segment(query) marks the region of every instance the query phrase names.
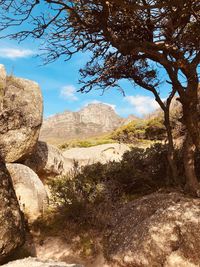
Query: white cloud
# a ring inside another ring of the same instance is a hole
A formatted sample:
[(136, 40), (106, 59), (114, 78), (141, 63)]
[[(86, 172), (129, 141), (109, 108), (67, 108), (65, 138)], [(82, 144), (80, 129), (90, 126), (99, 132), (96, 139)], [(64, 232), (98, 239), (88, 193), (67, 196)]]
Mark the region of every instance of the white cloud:
[(125, 97), (125, 101), (127, 101), (133, 108), (133, 113), (137, 113), (137, 115), (142, 116), (154, 111), (160, 107), (153, 97), (138, 95), (135, 96), (127, 96)]
[(0, 48), (0, 57), (3, 58), (16, 59), (20, 58), (24, 58), (29, 57), (35, 54), (35, 52), (34, 51), (29, 49), (15, 48)]
[(100, 104), (98, 103), (103, 104), (110, 106), (115, 112), (116, 110), (116, 105), (104, 102), (102, 102), (98, 100), (93, 100), (88, 102), (83, 106), (87, 106), (89, 104)]
[(75, 95), (77, 90), (76, 89), (73, 85), (67, 85), (63, 87), (62, 86), (60, 93), (60, 97), (61, 97), (66, 100), (75, 101), (79, 100), (77, 99), (79, 98)]

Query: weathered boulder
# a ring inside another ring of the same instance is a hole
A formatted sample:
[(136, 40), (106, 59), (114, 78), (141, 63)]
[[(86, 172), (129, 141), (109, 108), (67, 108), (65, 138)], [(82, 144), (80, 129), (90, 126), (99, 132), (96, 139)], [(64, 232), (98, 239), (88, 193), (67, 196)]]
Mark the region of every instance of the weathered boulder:
[(29, 258), (31, 257), (11, 262), (2, 266), (3, 267), (84, 267), (84, 266), (77, 264), (69, 264), (62, 262), (53, 261), (51, 260), (47, 262), (40, 261), (39, 259), (35, 258)]
[(24, 243), (24, 230), (23, 217), (20, 211), (19, 207), (10, 176), (4, 164), (0, 162), (0, 263), (20, 246)]
[[(31, 153), (38, 139), (39, 133), (40, 128), (42, 123), (42, 112), (43, 108), (42, 97), (40, 89), (37, 83), (32, 81), (14, 77), (12, 76), (7, 76), (5, 80), (5, 70), (1, 64), (0, 70), (1, 93), (0, 120), (0, 151), (2, 156), (6, 162), (14, 162), (18, 161), (22, 159), (26, 156)], [(2, 81), (6, 81), (5, 83), (1, 82)]]
[(149, 266), (160, 267), (191, 267), (200, 266), (200, 200), (186, 197), (178, 193), (155, 193), (129, 203), (120, 209), (114, 220), (105, 242), (105, 251), (107, 258), (114, 264), (110, 266), (128, 267), (129, 266), (145, 267)]
[(48, 199), (47, 194), (45, 188), (43, 184), (39, 178), (36, 173), (35, 173), (28, 167), (21, 164), (17, 164), (13, 163), (14, 164), (8, 164), (6, 165), (12, 179), (14, 188), (20, 205), (21, 210), (22, 210), (29, 220), (29, 221), (33, 221), (39, 217), (43, 212), (46, 208), (48, 203)]
[(114, 144), (105, 144), (87, 148), (74, 148), (67, 150), (63, 151), (63, 156), (67, 159), (73, 161), (71, 160), (76, 160), (79, 164), (81, 166), (87, 165), (99, 162), (103, 164), (108, 162), (111, 161), (119, 161), (121, 160), (124, 153), (129, 150), (128, 146), (124, 144), (112, 143)]
[(28, 166), (37, 173), (40, 178), (44, 180), (50, 177), (54, 177), (59, 175), (63, 175), (70, 171), (70, 170), (73, 166), (73, 160), (67, 159), (64, 158), (61, 151), (57, 148), (44, 142), (40, 141), (37, 144), (36, 148), (32, 155), (27, 158), (23, 163)]

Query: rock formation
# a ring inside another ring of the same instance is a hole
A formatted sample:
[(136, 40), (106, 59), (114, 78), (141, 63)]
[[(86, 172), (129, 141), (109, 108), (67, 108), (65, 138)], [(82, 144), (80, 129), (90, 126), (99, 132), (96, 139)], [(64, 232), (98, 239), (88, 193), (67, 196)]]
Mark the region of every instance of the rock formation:
[(39, 260), (35, 258), (26, 258), (26, 259), (14, 261), (4, 265), (1, 267), (84, 267), (84, 266), (76, 264), (69, 264), (62, 262), (52, 261), (44, 262)]
[(73, 166), (73, 160), (64, 158), (61, 151), (55, 147), (44, 142), (40, 141), (37, 144), (35, 151), (33, 152), (31, 156), (27, 158), (24, 162), (24, 164), (28, 166), (37, 173), (39, 177), (43, 180), (48, 178), (53, 177), (60, 175), (63, 175), (70, 171)]
[[(115, 112), (113, 108), (105, 104), (98, 103), (100, 104), (90, 104), (82, 109), (78, 112), (73, 112), (67, 111), (63, 113), (53, 116), (44, 121), (41, 131), (40, 138), (41, 140), (54, 143), (60, 143), (67, 140), (75, 138), (85, 138), (109, 132), (114, 130), (122, 125), (126, 123), (126, 119), (119, 117)], [(128, 123), (130, 118), (129, 118), (127, 122)]]
[(106, 163), (110, 161), (119, 161), (121, 160), (124, 153), (129, 150), (128, 146), (124, 144), (120, 144), (114, 143), (112, 144), (105, 144), (92, 147), (88, 148), (74, 148), (64, 151), (63, 152), (63, 156), (67, 159), (72, 161), (76, 160), (79, 164), (79, 166), (82, 166), (92, 164), (98, 162), (102, 163), (102, 164)]
[(49, 178), (55, 177), (59, 175), (65, 175), (74, 168), (74, 161), (78, 162), (79, 166), (83, 166), (99, 162), (103, 164), (109, 161), (120, 161), (124, 153), (129, 150), (128, 146), (124, 144), (116, 144), (118, 143), (100, 145), (88, 148), (74, 148), (66, 150), (62, 152), (60, 150), (53, 146), (41, 141), (39, 141), (34, 152), (22, 163), (29, 167), (33, 170), (33, 171), (37, 173), (41, 180), (45, 180)]
[(105, 251), (108, 258), (115, 266), (125, 267), (130, 266), (144, 267), (151, 266), (158, 267), (162, 266), (167, 267), (195, 267), (199, 266), (200, 258), (200, 230), (199, 226), (200, 222), (200, 200), (185, 197), (179, 193), (161, 194), (163, 193), (157, 193), (143, 197), (138, 200), (129, 203), (120, 209), (113, 220), (113, 224), (106, 240)]
[(31, 153), (37, 141), (39, 134), (40, 127), (42, 122), (42, 110), (43, 108), (41, 91), (37, 83), (27, 80), (19, 78), (12, 76), (7, 76), (4, 67), (0, 64), (0, 152), (3, 159), (7, 162), (14, 162), (18, 161), (22, 159)]
[(0, 263), (13, 252), (15, 251), (15, 249), (22, 245), (24, 241), (24, 232), (23, 217), (20, 211), (10, 176), (6, 168), (4, 163), (0, 163)]
[(28, 167), (21, 164), (17, 164), (13, 163), (12, 164), (8, 164), (6, 165), (12, 179), (14, 188), (20, 205), (21, 210), (23, 211), (26, 216), (31, 222), (38, 218), (41, 214), (42, 215), (47, 206), (48, 200), (47, 194), (45, 188), (43, 184), (39, 178), (36, 173), (35, 173)]

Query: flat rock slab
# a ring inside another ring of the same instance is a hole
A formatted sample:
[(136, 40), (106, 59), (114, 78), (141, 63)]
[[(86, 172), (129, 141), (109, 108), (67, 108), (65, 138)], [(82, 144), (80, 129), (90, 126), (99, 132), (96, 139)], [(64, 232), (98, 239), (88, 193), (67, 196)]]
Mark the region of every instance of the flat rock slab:
[(35, 258), (29, 258), (31, 257), (20, 260), (10, 262), (7, 264), (1, 266), (4, 267), (84, 267), (83, 265), (73, 264), (67, 264), (63, 262), (50, 261), (46, 262), (40, 261), (39, 259)]
[(74, 148), (67, 150), (64, 151), (63, 154), (66, 159), (76, 160), (81, 165), (87, 165), (99, 162), (103, 164), (108, 162), (111, 161), (119, 161), (121, 160), (124, 153), (129, 150), (129, 146), (122, 144), (114, 143), (112, 144), (105, 144), (87, 148)]

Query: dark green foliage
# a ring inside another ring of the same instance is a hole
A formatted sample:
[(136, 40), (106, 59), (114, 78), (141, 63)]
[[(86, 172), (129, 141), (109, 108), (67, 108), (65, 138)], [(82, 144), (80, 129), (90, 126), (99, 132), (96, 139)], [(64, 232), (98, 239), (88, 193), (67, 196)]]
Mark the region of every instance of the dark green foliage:
[(147, 121), (146, 132), (145, 130), (146, 138), (146, 139), (153, 140), (164, 140), (162, 139), (166, 138), (166, 129), (164, 125), (163, 119), (159, 117), (155, 118), (154, 118)]

